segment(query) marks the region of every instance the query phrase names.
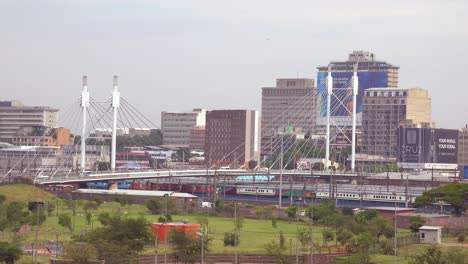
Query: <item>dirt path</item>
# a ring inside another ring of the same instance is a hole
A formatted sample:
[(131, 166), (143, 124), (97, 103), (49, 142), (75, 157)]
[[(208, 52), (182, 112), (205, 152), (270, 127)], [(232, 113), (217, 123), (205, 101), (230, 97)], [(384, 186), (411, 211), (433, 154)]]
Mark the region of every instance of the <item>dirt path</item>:
[(450, 247), (455, 247), (468, 248), (468, 243), (442, 243), (439, 245), (443, 246)]

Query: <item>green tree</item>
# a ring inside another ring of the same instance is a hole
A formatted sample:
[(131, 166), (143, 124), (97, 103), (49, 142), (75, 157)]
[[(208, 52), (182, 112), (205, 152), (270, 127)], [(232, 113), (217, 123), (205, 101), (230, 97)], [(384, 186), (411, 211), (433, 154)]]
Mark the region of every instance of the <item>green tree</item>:
[(65, 246), (64, 250), (65, 254), (65, 258), (73, 261), (73, 263), (81, 264), (85, 264), (89, 263), (90, 260), (96, 260), (97, 256), (97, 252), (95, 247), (92, 245), (87, 243), (81, 242), (76, 242), (74, 243), (69, 243)]
[(313, 220), (323, 224), (325, 225), (329, 225), (335, 217), (336, 215), (336, 207), (334, 202), (332, 201), (326, 201), (323, 203), (313, 205), (309, 205), (307, 209), (306, 210), (306, 215), (310, 218), (313, 209)]
[(240, 241), (239, 236), (235, 236), (237, 235), (233, 232), (225, 232), (223, 240), (225, 248), (227, 246), (234, 246), (239, 245)]
[(53, 212), (54, 212), (56, 208), (55, 203), (55, 201), (50, 201), (52, 202), (47, 202), (47, 204), (46, 208), (48, 216), (51, 216)]
[(78, 202), (75, 200), (64, 200), (66, 207), (72, 211), (72, 215), (75, 216), (76, 216), (76, 214), (78, 207)]
[(447, 262), (447, 263), (456, 264), (466, 264), (465, 259), (466, 255), (461, 248), (452, 248), (445, 254)]
[(388, 255), (394, 255), (394, 246), (392, 242), (393, 241), (387, 240), (389, 239), (385, 239), (379, 242), (379, 251), (381, 254)]
[(204, 230), (208, 230), (209, 222), (209, 221), (208, 217), (204, 216), (199, 216), (196, 221), (197, 221), (198, 225), (199, 223), (200, 225)]
[(137, 264), (137, 257), (138, 257), (137, 253), (129, 249), (127, 246), (112, 242), (102, 239), (97, 239), (92, 243), (95, 247), (98, 253), (98, 258), (107, 262), (105, 263), (120, 264)]
[(284, 264), (289, 263), (289, 261), (288, 257), (286, 253), (286, 247), (275, 241), (272, 241), (264, 245), (265, 250), (267, 255), (274, 257), (278, 262)]
[(33, 214), (29, 214), (28, 221), (28, 223), (32, 225), (32, 226), (41, 225), (44, 221), (45, 223), (46, 215), (43, 210), (36, 210), (31, 213)]
[(234, 220), (234, 223), (235, 229), (236, 227), (239, 232), (243, 227), (245, 220), (243, 217), (236, 217), (238, 218)]
[(376, 210), (365, 210), (360, 212), (355, 216), (355, 218), (356, 222), (362, 224), (367, 224), (368, 222), (369, 221), (378, 216)]
[(9, 224), (8, 220), (7, 219), (7, 206), (2, 204), (0, 204), (0, 231), (3, 231), (8, 228)]
[(0, 194), (0, 204), (3, 204), (6, 200), (6, 196), (2, 194)]
[(92, 220), (92, 216), (93, 216), (92, 212), (89, 211), (85, 211), (85, 216), (86, 224), (89, 225), (91, 224)]
[(352, 216), (354, 215), (353, 209), (350, 207), (343, 207), (342, 209), (342, 213), (343, 215)]
[(309, 229), (301, 228), (298, 232), (298, 239), (304, 248), (310, 243), (311, 239), (311, 233)]
[(323, 240), (326, 242), (329, 242), (334, 240), (334, 234), (331, 230), (327, 229), (324, 229), (322, 233)]
[(282, 230), (280, 230), (279, 237), (279, 243), (281, 247), (284, 247), (285, 245), (285, 239), (284, 234)]
[[(108, 215), (103, 217), (104, 221), (100, 221), (103, 225), (83, 235), (75, 237), (75, 241), (80, 242), (92, 243), (97, 250), (100, 258), (104, 259), (109, 263), (133, 263), (137, 254), (143, 250), (144, 246), (150, 244), (153, 239), (153, 236), (150, 231), (149, 224), (144, 217), (133, 218), (129, 218), (118, 215), (112, 216)], [(111, 253), (116, 251), (117, 256), (120, 256), (120, 259), (116, 259)]]
[(337, 231), (337, 241), (341, 243), (341, 244), (345, 244), (350, 243), (353, 237), (354, 236), (352, 232), (348, 230), (343, 228), (339, 228)]
[(297, 213), (298, 208), (296, 207), (298, 206), (291, 206), (287, 208), (286, 211), (286, 212), (288, 216), (288, 218), (295, 218)]
[(408, 228), (409, 228), (411, 232), (415, 234), (419, 232), (419, 228), (424, 225), (425, 221), (421, 216), (410, 216), (409, 219), (409, 224)]
[(112, 217), (109, 212), (103, 212), (98, 215), (98, 220), (101, 224), (105, 226), (110, 225), (112, 221)]
[(16, 201), (15, 201), (8, 203), (6, 210), (6, 218), (9, 225), (14, 232), (15, 232), (23, 225), (29, 222), (30, 220), (30, 212), (28, 211), (25, 203)]
[(377, 242), (379, 242), (382, 235), (384, 235), (388, 238), (394, 237), (393, 236), (394, 232), (393, 227), (388, 220), (387, 221), (384, 217), (378, 216), (369, 221), (368, 226), (368, 230), (377, 238)]
[(13, 264), (17, 262), (20, 258), (22, 254), (23, 253), (21, 249), (18, 245), (4, 241), (0, 241), (0, 263)]
[(215, 211), (218, 213), (222, 213), (225, 207), (224, 204), (223, 200), (219, 199), (218, 198), (215, 202)]
[(448, 264), (444, 258), (442, 252), (438, 246), (436, 245), (430, 245), (430, 246), (426, 248), (422, 254), (414, 256), (412, 262), (414, 264)]
[(183, 263), (194, 263), (199, 261), (202, 248), (201, 247), (201, 239), (204, 239), (203, 244), (203, 250), (205, 254), (209, 251), (209, 244), (210, 240), (205, 237), (206, 236), (200, 238), (196, 234), (180, 232), (176, 230), (172, 230), (171, 232), (169, 241), (172, 246), (174, 258), (178, 261), (180, 261)]
[(58, 222), (62, 227), (67, 228), (71, 233), (73, 230), (71, 218), (69, 214), (60, 214), (59, 217)]
[(272, 218), (271, 221), (272, 227), (276, 229), (277, 227), (277, 219), (276, 218)]
[(119, 203), (121, 206), (125, 206), (129, 205), (133, 203), (133, 198), (127, 195), (115, 195), (114, 200), (114, 201)]
[(161, 212), (161, 210), (164, 206), (160, 200), (159, 199), (151, 198), (146, 201), (146, 206), (151, 213), (153, 214), (157, 214)]
[(451, 183), (438, 188), (432, 189), (423, 193), (423, 195), (416, 198), (415, 206), (418, 207), (442, 202), (443, 203), (448, 203), (454, 208), (457, 215), (461, 215), (462, 212), (466, 211), (468, 204), (465, 204), (465, 199), (468, 192), (468, 183)]
[(193, 156), (190, 151), (190, 149), (186, 148), (180, 148), (176, 151), (175, 155), (175, 159), (178, 161), (184, 162), (188, 162), (191, 157)]

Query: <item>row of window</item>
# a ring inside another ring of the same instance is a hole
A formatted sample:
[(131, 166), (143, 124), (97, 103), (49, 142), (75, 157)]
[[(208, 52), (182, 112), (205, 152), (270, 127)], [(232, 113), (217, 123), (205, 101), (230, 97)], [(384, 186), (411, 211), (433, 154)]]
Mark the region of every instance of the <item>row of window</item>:
[[(377, 104), (375, 103), (380, 104), (384, 104), (382, 103), (390, 104), (390, 100), (389, 99), (383, 100), (369, 100), (365, 99), (364, 102), (364, 104)], [(393, 102), (393, 104), (398, 104), (398, 102), (400, 102), (400, 104), (405, 104), (406, 102), (406, 100), (404, 99), (400, 99), (400, 101), (399, 101), (396, 99), (394, 99)]]
[(380, 92), (374, 91), (367, 91), (366, 94), (366, 96), (374, 96), (372, 97), (381, 96), (386, 96), (391, 97), (396, 96), (394, 97), (401, 96), (407, 96), (407, 91), (378, 91)]

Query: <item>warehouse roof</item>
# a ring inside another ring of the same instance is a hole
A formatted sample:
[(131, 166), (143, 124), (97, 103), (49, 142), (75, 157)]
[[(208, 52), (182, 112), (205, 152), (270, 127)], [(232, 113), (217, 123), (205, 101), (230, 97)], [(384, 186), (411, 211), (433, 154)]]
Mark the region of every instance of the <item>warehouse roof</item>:
[(74, 192), (80, 193), (103, 194), (125, 195), (134, 196), (146, 196), (159, 197), (163, 197), (166, 195), (170, 197), (177, 198), (197, 198), (197, 196), (187, 193), (164, 191), (140, 190), (130, 190), (114, 189), (110, 190), (94, 189), (78, 189)]

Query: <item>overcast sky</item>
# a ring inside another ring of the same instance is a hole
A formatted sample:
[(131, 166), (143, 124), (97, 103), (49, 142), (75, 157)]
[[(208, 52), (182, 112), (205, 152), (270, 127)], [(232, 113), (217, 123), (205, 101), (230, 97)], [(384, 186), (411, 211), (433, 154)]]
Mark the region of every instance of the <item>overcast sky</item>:
[(276, 78), (297, 77), (314, 78), (317, 65), (325, 65), (332, 60), (345, 60), (352, 50), (367, 50), (375, 53), (378, 59), (400, 66), (400, 88), (418, 86), (428, 89), (433, 103), (433, 119), (440, 128), (460, 128), (468, 122), (468, 1), (445, 0), (333, 1), (238, 1), (174, 1), (64, 0), (48, 1), (0, 0), (0, 100), (18, 99), (29, 105), (47, 105), (63, 109), (68, 107), (80, 97), (82, 75), (87, 73), (91, 96), (103, 100), (110, 96), (113, 74), (119, 75), (121, 95), (160, 125), (160, 111), (187, 111), (198, 106), (213, 109), (261, 109), (261, 87), (274, 86)]

